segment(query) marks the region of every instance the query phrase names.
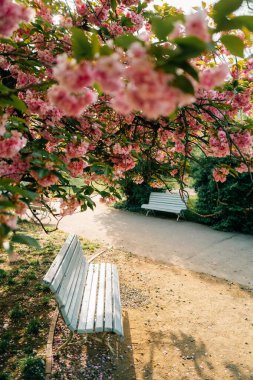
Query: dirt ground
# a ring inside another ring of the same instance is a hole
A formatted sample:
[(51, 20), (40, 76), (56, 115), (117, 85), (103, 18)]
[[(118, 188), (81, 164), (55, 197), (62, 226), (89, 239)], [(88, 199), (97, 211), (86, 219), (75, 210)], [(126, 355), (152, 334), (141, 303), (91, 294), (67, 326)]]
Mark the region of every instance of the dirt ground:
[[(75, 337), (71, 344), (58, 355), (54, 354), (53, 379), (122, 380), (225, 380), (229, 379), (240, 380), (253, 380), (253, 295), (250, 289), (244, 289), (238, 285), (203, 274), (199, 274), (116, 250), (110, 250), (94, 262), (105, 261), (116, 263), (119, 270), (124, 321), (125, 340), (121, 343), (115, 336), (110, 336), (110, 343), (114, 349), (114, 354), (103, 344), (90, 337), (83, 344), (83, 338)], [(68, 333), (60, 318), (57, 325), (54, 343), (54, 353), (65, 337)]]

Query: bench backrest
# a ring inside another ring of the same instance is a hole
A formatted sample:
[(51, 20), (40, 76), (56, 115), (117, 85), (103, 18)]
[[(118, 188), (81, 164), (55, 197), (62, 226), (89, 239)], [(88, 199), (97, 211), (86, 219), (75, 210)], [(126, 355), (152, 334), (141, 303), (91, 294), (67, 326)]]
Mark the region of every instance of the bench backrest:
[(76, 235), (69, 235), (59, 253), (54, 260), (51, 266), (42, 281), (46, 283), (54, 294), (66, 323), (69, 323), (76, 309), (75, 306), (77, 302), (79, 302), (78, 298), (80, 295), (80, 291), (78, 294), (78, 282), (85, 279), (88, 265), (83, 253), (80, 242)]
[(187, 208), (180, 195), (180, 194), (169, 193), (165, 193), (151, 192), (149, 200), (149, 204), (159, 205), (162, 207), (170, 209), (179, 210), (183, 210)]

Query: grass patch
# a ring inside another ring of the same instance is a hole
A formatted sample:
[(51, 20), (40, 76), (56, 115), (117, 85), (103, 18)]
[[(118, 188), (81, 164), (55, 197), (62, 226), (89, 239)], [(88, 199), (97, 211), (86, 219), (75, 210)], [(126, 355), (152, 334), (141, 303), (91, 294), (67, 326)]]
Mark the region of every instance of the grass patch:
[[(50, 315), (56, 306), (52, 296), (48, 288), (42, 284), (42, 279), (47, 271), (51, 263), (63, 244), (67, 235), (59, 230), (47, 235), (36, 224), (24, 222), (21, 226), (22, 233), (29, 235), (37, 239), (43, 249), (39, 250), (23, 245), (16, 245), (16, 251), (20, 257), (20, 261), (9, 264), (7, 253), (0, 253), (0, 379), (21, 380), (27, 379), (32, 380), (37, 380), (44, 379), (44, 357), (50, 322)], [(84, 239), (80, 239), (87, 257), (92, 255), (99, 246)]]

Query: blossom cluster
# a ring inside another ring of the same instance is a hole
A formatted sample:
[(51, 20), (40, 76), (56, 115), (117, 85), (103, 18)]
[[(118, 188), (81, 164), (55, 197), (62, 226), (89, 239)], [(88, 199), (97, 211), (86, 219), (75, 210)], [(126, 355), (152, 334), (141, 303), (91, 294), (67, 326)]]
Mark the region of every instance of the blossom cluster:
[(0, 36), (7, 36), (5, 37), (11, 36), (14, 31), (18, 28), (20, 22), (23, 21), (28, 21), (32, 18), (34, 13), (32, 10), (25, 7), (19, 4), (14, 3), (10, 0), (0, 0)]

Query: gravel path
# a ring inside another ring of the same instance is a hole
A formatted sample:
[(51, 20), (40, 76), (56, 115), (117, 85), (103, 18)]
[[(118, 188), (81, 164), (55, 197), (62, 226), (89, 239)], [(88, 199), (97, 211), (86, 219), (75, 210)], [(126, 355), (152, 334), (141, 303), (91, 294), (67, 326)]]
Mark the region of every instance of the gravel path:
[(253, 236), (236, 233), (229, 233), (216, 231), (206, 226), (186, 221), (176, 222), (176, 219), (164, 218), (153, 216), (146, 216), (141, 214), (118, 210), (106, 206), (98, 202), (95, 210), (76, 214), (63, 218), (59, 228), (67, 232), (83, 236), (91, 240), (102, 242), (119, 249), (196, 271), (209, 274), (253, 288)]

